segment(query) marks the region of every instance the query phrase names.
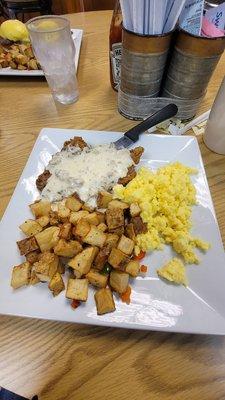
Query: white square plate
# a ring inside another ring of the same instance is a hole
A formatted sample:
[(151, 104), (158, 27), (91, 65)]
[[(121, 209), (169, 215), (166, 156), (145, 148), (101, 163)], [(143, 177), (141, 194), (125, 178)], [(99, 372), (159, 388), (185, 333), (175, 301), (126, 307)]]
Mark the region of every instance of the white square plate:
[[(5, 68), (1, 68), (0, 71), (0, 76), (25, 76), (29, 77), (36, 76), (44, 76), (43, 70), (18, 70), (9, 67)], [(78, 66), (80, 50), (82, 41), (83, 30), (79, 29), (71, 29), (72, 36), (75, 46), (76, 51), (75, 56), (75, 61), (76, 71), (78, 67)]]
[(145, 264), (149, 266), (146, 278), (139, 277), (132, 282), (132, 291), (131, 304), (127, 305), (116, 299), (116, 312), (101, 316), (97, 315), (91, 288), (87, 302), (74, 311), (63, 293), (54, 299), (44, 283), (31, 287), (26, 287), (13, 291), (10, 285), (10, 280), (12, 267), (22, 262), (15, 242), (23, 237), (18, 227), (23, 221), (31, 216), (28, 205), (37, 198), (38, 192), (35, 186), (35, 179), (41, 173), (53, 154), (60, 149), (64, 141), (74, 136), (82, 136), (88, 143), (93, 144), (107, 143), (116, 140), (120, 133), (53, 129), (44, 128), (39, 136), (20, 179), (0, 225), (0, 251), (1, 257), (0, 280), (0, 314), (33, 317), (63, 321), (128, 328), (177, 332), (217, 334), (225, 334), (225, 259), (223, 247), (203, 165), (197, 141), (194, 137), (185, 137), (154, 135), (142, 135), (138, 144), (146, 148), (141, 164), (155, 169), (170, 162), (179, 161), (191, 167), (199, 169), (199, 174), (193, 177), (193, 182), (196, 186), (199, 205), (193, 208), (193, 233), (210, 242), (212, 247), (205, 255), (201, 255), (202, 261), (199, 266), (187, 266), (187, 272), (189, 284), (187, 288), (166, 283), (158, 278), (156, 269), (172, 257), (172, 250), (167, 246), (163, 251), (156, 251), (146, 257)]

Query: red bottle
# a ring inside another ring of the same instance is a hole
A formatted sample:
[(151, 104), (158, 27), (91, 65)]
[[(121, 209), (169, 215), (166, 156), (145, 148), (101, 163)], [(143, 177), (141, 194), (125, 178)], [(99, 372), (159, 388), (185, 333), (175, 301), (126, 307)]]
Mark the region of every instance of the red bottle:
[(122, 47), (122, 15), (119, 0), (117, 0), (115, 6), (111, 22), (110, 29), (109, 41), (109, 45), (110, 53), (109, 51), (110, 61), (110, 79), (112, 88), (117, 91), (119, 86), (120, 80), (121, 55)]

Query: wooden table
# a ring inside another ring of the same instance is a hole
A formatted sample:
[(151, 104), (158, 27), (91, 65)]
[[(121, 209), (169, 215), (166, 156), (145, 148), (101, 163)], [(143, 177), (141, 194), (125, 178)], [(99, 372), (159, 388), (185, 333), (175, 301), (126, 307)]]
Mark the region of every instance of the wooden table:
[[(59, 323), (18, 318), (0, 317), (0, 385), (27, 397), (38, 394), (41, 400), (59, 399), (94, 400), (104, 399), (119, 400), (220, 400), (225, 399), (225, 338), (221, 337), (158, 333)], [(52, 99), (47, 85), (44, 79), (0, 78), (1, 113), (0, 142), (0, 214), (4, 212), (39, 132), (42, 127), (52, 127), (86, 129), (124, 131), (135, 124), (131, 121), (124, 119), (117, 111), (117, 97), (109, 85), (108, 34), (111, 11), (69, 15), (72, 28), (83, 28), (85, 33), (82, 48), (78, 76), (80, 91), (80, 101), (70, 106), (56, 106)], [(223, 239), (225, 243), (225, 157), (210, 152), (202, 143), (200, 138), (200, 145)], [(212, 79), (205, 99), (199, 112), (204, 112), (210, 108), (223, 76), (225, 64), (225, 55), (220, 62)]]

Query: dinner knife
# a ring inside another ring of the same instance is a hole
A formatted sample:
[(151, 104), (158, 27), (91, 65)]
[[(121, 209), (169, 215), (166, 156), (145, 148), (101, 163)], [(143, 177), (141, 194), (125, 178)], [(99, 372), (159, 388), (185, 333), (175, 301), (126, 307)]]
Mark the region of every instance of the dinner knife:
[(132, 145), (137, 141), (138, 141), (140, 134), (145, 132), (148, 129), (172, 117), (176, 115), (178, 110), (177, 106), (172, 103), (167, 105), (147, 118), (143, 121), (125, 133), (121, 138), (114, 142), (115, 147), (118, 149), (130, 147)]

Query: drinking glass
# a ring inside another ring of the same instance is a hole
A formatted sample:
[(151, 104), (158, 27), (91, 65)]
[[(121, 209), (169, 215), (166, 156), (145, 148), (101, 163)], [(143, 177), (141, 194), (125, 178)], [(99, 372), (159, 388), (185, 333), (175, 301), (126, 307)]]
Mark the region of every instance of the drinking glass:
[(43, 16), (31, 19), (27, 23), (27, 27), (29, 32), (34, 53), (42, 68), (49, 86), (51, 89), (54, 99), (63, 104), (69, 104), (75, 102), (79, 97), (75, 66), (75, 46), (71, 34), (69, 21), (66, 18), (58, 16)]
[(207, 147), (213, 151), (219, 154), (225, 155), (225, 115), (224, 111), (225, 97), (225, 76), (224, 78), (215, 99), (211, 110), (205, 131), (203, 134), (203, 140)]

